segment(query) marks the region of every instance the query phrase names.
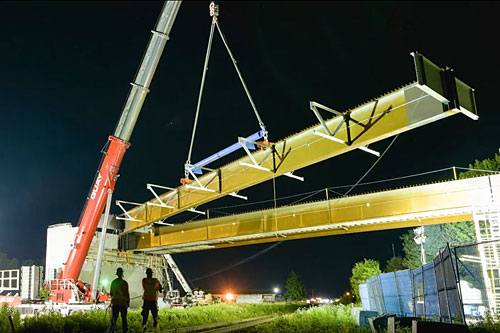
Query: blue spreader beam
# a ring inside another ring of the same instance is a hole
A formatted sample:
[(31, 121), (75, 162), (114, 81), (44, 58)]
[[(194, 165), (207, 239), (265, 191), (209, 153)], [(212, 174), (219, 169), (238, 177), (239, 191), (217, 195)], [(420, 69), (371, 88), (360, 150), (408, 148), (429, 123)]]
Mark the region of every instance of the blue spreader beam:
[[(197, 163), (194, 163), (195, 166), (203, 167), (239, 149), (242, 148), (241, 144), (238, 142), (208, 157), (204, 159)], [(247, 137), (246, 139), (252, 141), (256, 141), (263, 138), (263, 131), (259, 131)], [(255, 145), (249, 142), (245, 141), (245, 145), (250, 149), (255, 150)], [(195, 167), (191, 169), (195, 174), (202, 174), (202, 170)]]

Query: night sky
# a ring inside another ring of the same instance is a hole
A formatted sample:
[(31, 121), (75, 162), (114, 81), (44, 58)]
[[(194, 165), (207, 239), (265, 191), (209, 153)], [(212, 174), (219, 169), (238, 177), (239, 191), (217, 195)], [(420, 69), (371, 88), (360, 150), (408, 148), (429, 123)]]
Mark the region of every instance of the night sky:
[[(402, 134), (364, 181), (379, 180), (454, 166), (466, 166), (475, 159), (491, 158), (500, 146), (497, 137), (500, 116), (495, 106), (498, 93), (497, 20), (500, 4), (488, 2), (220, 2), (220, 22), (261, 115), (270, 133), (270, 141), (276, 141), (317, 122), (307, 103), (313, 100), (338, 110), (345, 110), (415, 80), (413, 61), (409, 53), (417, 50), (439, 65), (454, 67), (456, 75), (475, 89), (480, 119), (476, 122), (459, 115)], [(76, 224), (101, 156), (100, 151), (113, 131), (160, 10), (162, 2), (0, 2), (0, 136), (0, 251), (21, 259), (42, 258), (45, 254), (46, 230), (48, 225), (69, 221)], [(131, 140), (132, 144), (122, 164), (114, 199), (142, 202), (151, 198), (146, 183), (176, 186), (183, 175), (183, 164), (186, 160), (211, 19), (208, 15), (208, 2), (186, 2), (182, 5)], [(367, 257), (384, 262), (392, 256), (391, 243), (395, 244), (396, 254), (402, 255), (399, 237), (406, 229), (284, 242), (255, 259), (211, 278), (195, 281), (195, 286), (203, 288), (263, 289), (278, 286), (282, 288), (291, 269), (302, 275), (307, 289), (317, 295), (336, 296), (347, 289), (352, 264)], [(258, 130), (258, 124), (220, 39), (215, 36), (192, 161), (197, 161), (236, 142), (238, 136), (247, 136)], [(296, 172), (307, 179), (304, 183), (283, 177), (276, 180), (278, 198), (328, 187), (355, 183), (375, 161), (376, 157), (358, 150)], [(191, 280), (222, 269), (267, 248), (271, 243), (253, 246), (175, 255), (178, 265)], [(357, 186), (353, 194), (451, 178), (452, 171), (375, 186)], [(241, 200), (229, 197), (203, 206), (224, 213), (266, 208), (272, 203), (234, 208), (221, 207), (242, 204)], [(254, 202), (273, 198), (272, 183), (268, 182), (241, 192)], [(391, 139), (374, 144), (370, 147), (383, 152)], [(195, 217), (191, 212), (177, 219), (186, 220)], [(318, 200), (324, 198), (318, 195), (307, 200)], [(231, 159), (241, 156), (239, 151)]]

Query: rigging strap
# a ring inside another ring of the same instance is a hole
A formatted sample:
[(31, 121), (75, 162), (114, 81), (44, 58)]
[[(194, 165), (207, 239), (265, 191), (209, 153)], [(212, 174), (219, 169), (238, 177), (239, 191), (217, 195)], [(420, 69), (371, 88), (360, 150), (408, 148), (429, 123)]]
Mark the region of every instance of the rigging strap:
[[(191, 157), (194, 141), (197, 124), (201, 103), (203, 92), (204, 84), (206, 76), (206, 72), (208, 71), (208, 66), (210, 55), (213, 38), (214, 27), (216, 22), (214, 18), (211, 25), (208, 44), (205, 59), (204, 66), (202, 74), (201, 82), (198, 99), (195, 117), (193, 128), (190, 145), (187, 159), (186, 164), (191, 164)], [(187, 177), (189, 171), (185, 171)]]
[[(212, 16), (212, 20), (209, 37), (205, 59), (202, 75), (198, 99), (195, 117), (187, 160), (186, 159), (186, 164), (191, 164), (191, 158), (199, 114), (205, 81), (212, 45), (215, 25), (217, 29), (222, 40), (231, 59), (240, 80), (257, 119), (263, 134), (264, 141), (268, 142), (268, 133), (264, 124), (260, 116), (246, 84), (240, 71), (237, 65), (237, 63), (230, 49), (226, 38), (221, 29), (218, 19), (218, 5), (211, 1), (209, 8), (210, 10), (210, 16)], [(185, 175), (187, 179), (189, 173), (185, 169)]]
[(268, 139), (268, 133), (264, 124), (261, 118), (253, 100), (248, 89), (240, 71), (237, 65), (236, 59), (234, 57), (230, 49), (224, 34), (221, 29), (220, 24), (217, 20), (216, 25), (219, 33), (224, 44), (232, 61), (236, 71), (239, 77), (246, 94), (254, 112), (259, 123), (259, 125), (264, 135), (264, 140), (267, 141)]

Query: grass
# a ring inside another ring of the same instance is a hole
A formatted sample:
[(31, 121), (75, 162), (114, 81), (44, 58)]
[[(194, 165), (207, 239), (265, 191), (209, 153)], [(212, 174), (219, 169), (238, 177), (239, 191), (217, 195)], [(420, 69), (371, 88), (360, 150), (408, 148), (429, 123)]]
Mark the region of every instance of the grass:
[[(295, 312), (301, 305), (286, 303), (268, 303), (266, 304), (222, 304), (194, 307), (186, 309), (161, 309), (159, 313), (159, 331), (182, 327), (201, 325), (205, 324), (229, 322), (247, 318), (276, 314), (285, 314)], [(9, 311), (16, 316), (15, 322), (16, 332), (55, 332), (59, 333), (82, 332), (105, 332), (109, 326), (110, 318), (110, 311), (99, 311), (77, 312), (67, 316), (62, 316), (56, 312), (51, 312), (46, 314), (28, 317), (21, 321), (18, 313), (6, 307), (4, 311)], [(141, 317), (140, 310), (128, 312), (128, 320), (129, 332), (142, 332)], [(0, 324), (0, 332), (10, 332), (10, 327), (8, 321), (2, 320)], [(121, 330), (121, 320), (118, 319), (117, 328), (119, 333)], [(152, 330), (152, 320), (150, 315), (148, 325)]]
[[(350, 307), (341, 305), (334, 305), (332, 306), (324, 306), (305, 309), (300, 309), (293, 313), (284, 315), (274, 321), (255, 327), (252, 332), (266, 333), (295, 332), (372, 332), (369, 328), (357, 327), (351, 314)], [(472, 333), (493, 333), (500, 332), (500, 321), (495, 321), (490, 316), (486, 321), (469, 325), (469, 328)], [(398, 327), (397, 332), (411, 332), (411, 328), (407, 327), (404, 328)]]
[(49, 332), (101, 332), (105, 331), (109, 325), (109, 311), (98, 311), (76, 312), (64, 317), (58, 312), (54, 311), (46, 314), (27, 317), (25, 317), (20, 326), (16, 328), (16, 332), (32, 332), (36, 333)]
[(5, 304), (3, 304), (0, 308), (0, 332), (10, 332), (11, 328), (9, 320), (9, 316), (11, 316), (15, 327), (19, 327), (21, 323), (20, 314), (11, 307), (9, 307)]
[(370, 329), (357, 326), (353, 317), (349, 306), (337, 305), (329, 305), (304, 309), (300, 309), (293, 313), (285, 315), (268, 323), (257, 326), (253, 329), (253, 332), (303, 332), (370, 332)]
[[(248, 318), (277, 314), (283, 315), (274, 320), (251, 329), (251, 332), (370, 332), (369, 329), (356, 326), (349, 306), (340, 305), (305, 308), (303, 304), (277, 303), (268, 303), (266, 304), (220, 304), (194, 307), (186, 309), (161, 309), (159, 313), (159, 325), (158, 332), (170, 329), (214, 323), (225, 323)], [(62, 333), (105, 332), (109, 325), (109, 311), (99, 311), (77, 312), (65, 317), (56, 312), (21, 319), (19, 313), (12, 308), (4, 305), (0, 309), (0, 333), (11, 332), (8, 316), (12, 316), (16, 332), (53, 332)], [(484, 322), (470, 325), (471, 332), (500, 332), (500, 323), (490, 319)], [(128, 311), (128, 318), (129, 332), (142, 332), (141, 317), (140, 310)], [(148, 331), (152, 331), (152, 319), (149, 318)], [(121, 320), (118, 320), (118, 332), (121, 332)]]
[(208, 323), (229, 322), (241, 319), (268, 315), (275, 314), (283, 314), (293, 312), (299, 308), (299, 305), (287, 303), (266, 303), (262, 304), (221, 304), (209, 306), (204, 306), (187, 309), (170, 309), (159, 313), (165, 323), (163, 327), (170, 328), (200, 325)]
[(479, 333), (479, 332), (483, 333), (487, 333), (500, 332), (500, 322), (498, 321), (494, 321), (493, 319), (489, 318), (486, 321), (469, 325), (469, 329), (474, 333)]

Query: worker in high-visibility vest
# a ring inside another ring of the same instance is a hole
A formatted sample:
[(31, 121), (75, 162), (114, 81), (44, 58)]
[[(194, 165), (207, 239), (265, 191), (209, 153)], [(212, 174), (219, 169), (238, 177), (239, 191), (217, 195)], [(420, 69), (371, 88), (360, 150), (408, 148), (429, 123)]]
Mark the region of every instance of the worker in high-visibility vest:
[(157, 302), (158, 298), (158, 292), (162, 292), (162, 287), (160, 283), (157, 279), (152, 277), (153, 273), (152, 268), (147, 268), (146, 273), (146, 278), (143, 278), (142, 282), (143, 290), (144, 290), (143, 297), (143, 308), (142, 313), (143, 321), (142, 319), (143, 330), (145, 330), (147, 321), (150, 311), (153, 318), (153, 325), (156, 329), (157, 326), (158, 308)]
[(113, 280), (110, 287), (111, 305), (111, 313), (112, 311), (110, 332), (114, 332), (116, 327), (116, 322), (119, 314), (121, 314), (122, 324), (122, 332), (127, 332), (128, 327), (127, 322), (127, 309), (130, 304), (129, 287), (127, 282), (123, 278), (123, 270), (120, 266), (116, 271), (117, 279)]

